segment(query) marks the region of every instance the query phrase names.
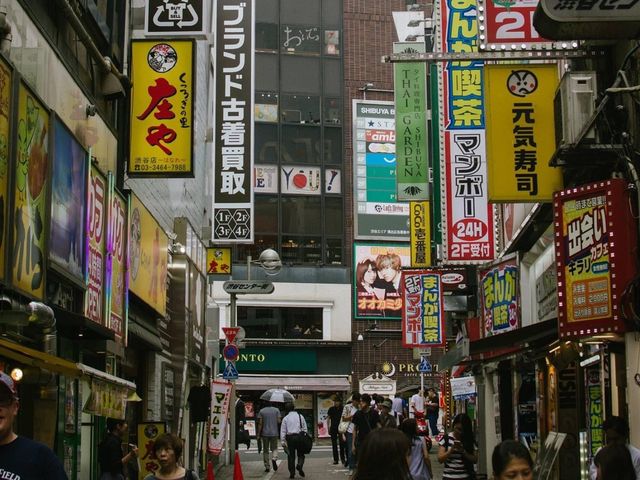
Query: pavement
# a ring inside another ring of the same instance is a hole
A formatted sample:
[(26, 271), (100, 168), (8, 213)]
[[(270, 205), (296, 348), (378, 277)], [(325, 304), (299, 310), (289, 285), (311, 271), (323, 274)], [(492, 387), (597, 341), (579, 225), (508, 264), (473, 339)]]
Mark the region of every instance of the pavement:
[[(334, 465), (330, 442), (326, 443), (321, 439), (318, 443), (314, 443), (312, 452), (306, 456), (304, 466), (305, 480), (343, 479), (347, 480), (349, 471), (340, 464)], [(269, 479), (280, 480), (289, 479), (286, 454), (279, 447), (278, 454), (278, 471), (266, 472), (262, 459), (262, 454), (258, 454), (254, 441), (252, 441), (252, 447), (247, 451), (242, 444), (239, 449), (242, 472), (242, 478), (246, 480), (252, 479), (271, 480)], [(234, 465), (217, 465), (214, 473), (215, 480), (234, 480)], [(442, 478), (442, 467), (437, 461), (435, 448), (430, 452), (434, 478)], [(301, 478), (296, 471), (296, 479)]]

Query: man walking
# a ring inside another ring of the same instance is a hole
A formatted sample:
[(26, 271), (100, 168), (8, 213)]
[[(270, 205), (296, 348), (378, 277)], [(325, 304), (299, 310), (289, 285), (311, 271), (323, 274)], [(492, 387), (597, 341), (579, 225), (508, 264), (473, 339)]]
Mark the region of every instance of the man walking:
[(355, 455), (353, 450), (354, 442), (354, 433), (355, 427), (353, 423), (353, 417), (358, 410), (360, 405), (360, 395), (358, 392), (354, 392), (350, 400), (350, 404), (347, 404), (343, 410), (342, 421), (348, 421), (350, 422), (345, 435), (346, 439), (347, 457), (347, 463), (344, 467), (348, 466), (351, 473), (356, 467)]
[(124, 480), (124, 466), (137, 456), (138, 448), (134, 446), (126, 455), (123, 455), (122, 446), (123, 439), (128, 430), (128, 423), (122, 419), (108, 418), (106, 422), (107, 430), (107, 434), (99, 446), (98, 451), (98, 458), (101, 473), (100, 480)]
[(13, 428), (14, 421), (17, 416), (19, 408), (19, 400), (16, 387), (11, 377), (0, 371), (0, 472), (3, 478), (31, 480), (68, 480), (67, 476), (60, 461), (51, 449), (42, 444), (14, 433)]
[(329, 428), (328, 428), (331, 439), (334, 464), (338, 464), (340, 460), (344, 465), (346, 462), (346, 442), (342, 439), (342, 435), (338, 431), (338, 427), (340, 423), (343, 410), (342, 401), (339, 397), (334, 400), (334, 405), (328, 409), (327, 415), (329, 424)]
[(390, 399), (386, 399), (381, 402), (380, 406), (381, 410), (379, 415), (380, 419), (380, 424), (382, 428), (398, 428), (398, 423), (392, 411), (392, 402)]
[(426, 413), (429, 425), (431, 432), (431, 436), (434, 440), (439, 431), (437, 426), (439, 413), (439, 398), (434, 388), (429, 388), (427, 392), (426, 403)]
[[(303, 469), (305, 458), (302, 448), (302, 443), (299, 439), (299, 433), (303, 431), (307, 433), (307, 425), (304, 417), (294, 410), (293, 402), (285, 404), (285, 416), (282, 421), (280, 437), (283, 448), (288, 456), (288, 469), (290, 473), (289, 478), (294, 478), (296, 469), (301, 477), (306, 477)], [(296, 462), (296, 455), (297, 457), (297, 465)]]
[(367, 435), (374, 429), (380, 427), (380, 419), (379, 414), (375, 410), (371, 409), (371, 398), (369, 394), (361, 394), (360, 408), (354, 415), (352, 421), (354, 425), (354, 436), (352, 450), (353, 454), (357, 459), (358, 451)]
[(270, 472), (270, 463), (275, 471), (277, 471), (278, 466), (277, 462), (278, 456), (277, 452), (279, 425), (281, 421), (281, 417), (279, 409), (274, 406), (271, 402), (267, 402), (267, 406), (263, 407), (258, 413), (257, 418), (257, 432), (256, 439), (259, 446), (262, 441), (262, 448), (263, 460), (266, 472)]
[(418, 418), (424, 418), (424, 393), (422, 389), (421, 389), (411, 397), (409, 403), (409, 418), (416, 418), (416, 413)]

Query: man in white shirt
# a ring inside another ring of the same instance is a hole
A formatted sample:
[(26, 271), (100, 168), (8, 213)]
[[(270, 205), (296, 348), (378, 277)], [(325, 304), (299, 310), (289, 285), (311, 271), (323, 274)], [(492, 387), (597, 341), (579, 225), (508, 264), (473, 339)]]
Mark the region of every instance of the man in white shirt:
[(409, 418), (415, 418), (415, 413), (417, 412), (424, 416), (424, 408), (425, 404), (424, 393), (422, 389), (421, 389), (410, 398), (409, 407)]
[(352, 422), (354, 414), (358, 411), (361, 397), (358, 392), (354, 392), (350, 400), (351, 403), (346, 405), (343, 411), (342, 421), (348, 421), (350, 422), (345, 435), (347, 447), (347, 465), (351, 474), (355, 470), (356, 464), (355, 456), (353, 450), (353, 438), (355, 426)]
[[(301, 477), (306, 477), (303, 468), (305, 459), (305, 455), (302, 450), (302, 446), (297, 435), (302, 431), (307, 432), (307, 425), (303, 416), (294, 410), (293, 402), (285, 404), (285, 416), (282, 421), (280, 437), (283, 448), (288, 456), (288, 467), (291, 479), (295, 477), (295, 471), (297, 470)], [(296, 454), (298, 459), (296, 466)]]
[[(611, 416), (603, 422), (602, 427), (606, 440), (606, 445), (622, 444), (627, 446), (630, 453), (636, 476), (636, 480), (640, 480), (640, 449), (633, 446), (628, 443), (629, 431), (629, 426), (627, 420), (622, 417), (616, 416)], [(592, 459), (589, 471), (589, 479), (596, 480), (597, 476), (597, 469)]]

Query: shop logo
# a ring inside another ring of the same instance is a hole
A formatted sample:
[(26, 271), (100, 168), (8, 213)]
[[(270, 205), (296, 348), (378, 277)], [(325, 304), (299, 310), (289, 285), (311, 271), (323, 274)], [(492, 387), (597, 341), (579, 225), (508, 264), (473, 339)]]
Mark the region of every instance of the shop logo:
[(533, 72), (526, 70), (516, 70), (511, 73), (507, 79), (507, 88), (512, 95), (519, 97), (524, 97), (534, 92), (538, 86), (538, 80)]
[(384, 362), (382, 365), (381, 370), (384, 375), (389, 377), (394, 375), (396, 371), (396, 367), (395, 366), (392, 362)]
[(171, 70), (177, 64), (177, 54), (174, 48), (167, 44), (157, 44), (151, 48), (148, 53), (147, 61), (150, 68), (159, 73), (165, 73)]

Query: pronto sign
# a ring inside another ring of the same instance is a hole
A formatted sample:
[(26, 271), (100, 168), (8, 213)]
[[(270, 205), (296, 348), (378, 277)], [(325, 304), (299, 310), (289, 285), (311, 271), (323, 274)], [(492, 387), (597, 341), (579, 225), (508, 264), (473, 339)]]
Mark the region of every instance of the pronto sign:
[(273, 293), (274, 289), (273, 283), (269, 282), (238, 280), (231, 280), (223, 283), (223, 288), (226, 293), (233, 294), (268, 294)]

